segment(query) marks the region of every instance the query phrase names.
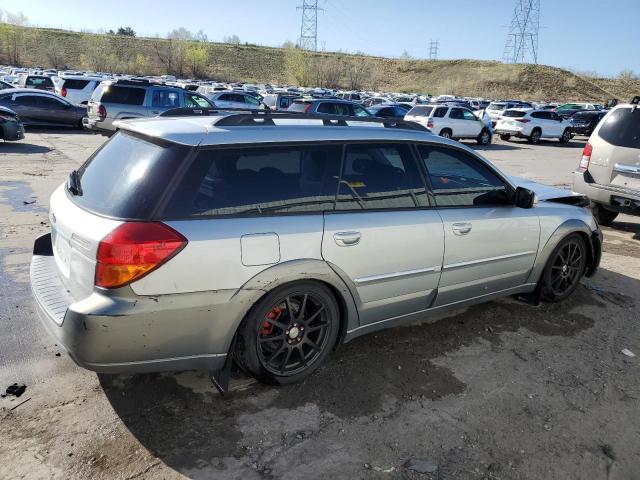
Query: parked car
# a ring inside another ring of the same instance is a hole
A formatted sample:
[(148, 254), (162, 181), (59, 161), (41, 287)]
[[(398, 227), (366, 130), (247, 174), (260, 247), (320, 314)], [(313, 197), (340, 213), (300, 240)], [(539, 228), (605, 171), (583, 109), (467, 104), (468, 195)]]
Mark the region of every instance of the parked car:
[(299, 98), (294, 100), (288, 111), (293, 112), (315, 114), (338, 115), (364, 117), (370, 117), (371, 115), (366, 109), (359, 104), (348, 100), (332, 99)]
[(21, 88), (30, 88), (48, 91), (55, 92), (55, 85), (51, 77), (44, 75), (34, 75), (22, 74), (18, 78), (17, 86)]
[(24, 138), (24, 127), (17, 113), (10, 109), (2, 106), (0, 106), (0, 139), (7, 141), (17, 141)]
[(445, 138), (462, 139), (475, 139), (479, 144), (484, 145), (491, 143), (492, 137), (491, 132), (484, 124), (483, 120), (477, 117), (471, 110), (455, 105), (446, 105), (435, 104), (431, 105), (418, 105), (411, 109), (405, 116), (405, 120), (417, 122), (425, 126), (433, 132)]
[(56, 92), (61, 96), (65, 98), (72, 103), (86, 105), (91, 98), (92, 94), (99, 84), (103, 81), (102, 77), (73, 76), (73, 77), (62, 77), (56, 88)]
[(368, 98), (362, 102), (362, 106), (366, 107), (367, 108), (372, 107), (372, 106), (384, 103), (390, 103), (393, 101), (392, 100), (386, 97), (381, 97), (377, 96), (379, 97), (372, 97)]
[(572, 131), (574, 134), (581, 135), (590, 136), (597, 125), (602, 119), (606, 115), (607, 111), (603, 110), (598, 111), (588, 110), (583, 111), (579, 111), (575, 113), (570, 117), (568, 119), (571, 125)]
[(601, 225), (611, 225), (619, 213), (624, 213), (639, 216), (640, 212), (640, 113), (638, 107), (640, 97), (635, 97), (631, 103), (619, 104), (609, 111), (599, 124), (598, 123), (584, 148), (579, 166), (573, 176), (573, 190), (587, 196), (592, 202), (594, 216)]
[(83, 128), (83, 118), (86, 114), (86, 108), (74, 105), (55, 94), (36, 89), (17, 88), (13, 89), (0, 90), (0, 105), (16, 112), (25, 126), (61, 126)]
[(560, 117), (554, 112), (546, 110), (518, 109), (508, 109), (503, 112), (502, 116), (497, 123), (495, 127), (494, 132), (499, 135), (502, 140), (507, 141), (512, 137), (525, 138), (531, 143), (536, 144), (542, 139), (554, 138), (559, 139), (561, 143), (566, 143), (570, 141), (572, 137), (572, 126), (569, 121)]
[(493, 127), (495, 127), (498, 121), (504, 112), (505, 110), (517, 108), (530, 108), (533, 106), (530, 104), (525, 102), (513, 101), (497, 101), (495, 102), (491, 102), (486, 108), (487, 112), (491, 118), (493, 123)]
[(408, 111), (405, 107), (398, 104), (390, 103), (383, 103), (372, 106), (367, 109), (369, 113), (375, 117), (386, 118), (394, 118), (399, 120), (403, 120)]
[(560, 116), (564, 118), (569, 118), (575, 113), (582, 110), (593, 110), (591, 111), (601, 110), (595, 104), (589, 103), (566, 103), (556, 107), (554, 111)]
[(89, 129), (105, 135), (112, 135), (118, 129), (113, 125), (116, 120), (157, 116), (163, 112), (174, 108), (191, 107), (209, 108), (215, 106), (211, 101), (197, 93), (185, 90), (179, 87), (173, 87), (144, 80), (130, 79), (104, 81), (95, 89), (87, 106), (87, 119), (85, 125)]
[(546, 301), (561, 301), (571, 295), (583, 275), (592, 276), (600, 260), (601, 234), (588, 209), (569, 204), (585, 200), (569, 191), (527, 182), (524, 188), (471, 149), (408, 124), (400, 128), (330, 124), (323, 115), (296, 121), (297, 115), (269, 115), (274, 121), (267, 127), (255, 113), (201, 117), (140, 119), (118, 122), (119, 131), (56, 190), (50, 200), (51, 232), (35, 240), (30, 273), (32, 290), (45, 327), (80, 366), (99, 372), (124, 373), (193, 369), (208, 370), (228, 369), (233, 359), (261, 382), (284, 385), (303, 379), (318, 368), (336, 346), (367, 333), (508, 295), (539, 295)]
[(223, 92), (216, 92), (209, 95), (208, 98), (213, 102), (216, 107), (223, 108), (228, 108), (254, 110), (264, 109), (264, 105), (259, 98), (257, 98), (255, 94), (241, 91), (225, 91)]
[(273, 110), (287, 110), (291, 105), (295, 99), (300, 98), (300, 95), (287, 92), (283, 92), (277, 93), (266, 94), (263, 99), (263, 104)]
[(342, 93), (335, 94), (337, 98), (350, 101), (359, 103), (363, 101), (364, 99), (362, 94), (355, 92), (342, 92)]

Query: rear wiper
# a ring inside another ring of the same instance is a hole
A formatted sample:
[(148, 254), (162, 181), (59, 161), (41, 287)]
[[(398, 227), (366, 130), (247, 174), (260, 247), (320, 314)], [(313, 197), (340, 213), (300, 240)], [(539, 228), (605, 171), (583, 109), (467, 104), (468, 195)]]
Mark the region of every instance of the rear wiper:
[(67, 182), (67, 188), (70, 193), (77, 196), (82, 196), (82, 190), (80, 184), (80, 179), (77, 170), (73, 170), (69, 175)]

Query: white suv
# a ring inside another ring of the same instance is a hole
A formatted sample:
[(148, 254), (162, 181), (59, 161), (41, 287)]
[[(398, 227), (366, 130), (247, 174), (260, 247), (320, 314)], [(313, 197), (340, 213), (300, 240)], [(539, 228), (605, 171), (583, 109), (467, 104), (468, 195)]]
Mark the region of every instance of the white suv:
[(56, 87), (56, 93), (65, 98), (70, 102), (77, 105), (86, 105), (91, 98), (94, 91), (103, 79), (99, 77), (73, 76), (74, 77), (65, 77), (61, 78)]
[(405, 120), (419, 123), (425, 126), (435, 133), (445, 138), (451, 138), (455, 139), (470, 138), (475, 139), (479, 144), (484, 145), (491, 143), (492, 136), (490, 130), (485, 126), (484, 122), (480, 119), (469, 109), (457, 106), (437, 105), (417, 105), (410, 110), (404, 117)]
[(543, 138), (557, 138), (563, 143), (569, 142), (572, 137), (571, 123), (564, 119), (554, 112), (545, 110), (521, 109), (510, 109), (505, 111), (497, 123), (494, 130), (499, 135), (502, 140), (507, 141), (513, 136), (520, 138), (526, 138), (529, 142), (534, 144), (539, 142)]
[(634, 98), (630, 104), (622, 104), (613, 108), (596, 127), (584, 149), (578, 169), (574, 172), (573, 183), (573, 190), (588, 196), (592, 203), (594, 215), (601, 225), (610, 225), (619, 213), (640, 216), (640, 108), (639, 110), (640, 96)]

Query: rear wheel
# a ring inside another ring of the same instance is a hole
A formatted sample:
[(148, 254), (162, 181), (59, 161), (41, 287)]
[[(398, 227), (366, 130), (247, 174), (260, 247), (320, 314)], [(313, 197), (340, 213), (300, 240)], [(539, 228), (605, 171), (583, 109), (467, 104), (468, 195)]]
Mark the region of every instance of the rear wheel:
[(585, 272), (587, 259), (587, 250), (585, 242), (579, 234), (571, 234), (560, 242), (551, 255), (542, 276), (541, 283), (541, 292), (543, 301), (556, 302), (566, 299), (574, 291)]
[(321, 284), (313, 282), (301, 282), (279, 288), (269, 293), (258, 302), (244, 320), (238, 332), (237, 357), (245, 369), (261, 382), (276, 385), (290, 384), (301, 380), (315, 371), (329, 354), (336, 341), (339, 328), (339, 311), (335, 298), (329, 289)]
[(607, 226), (611, 226), (612, 223), (618, 215), (618, 212), (611, 211), (606, 209), (605, 207), (600, 204), (596, 204), (596, 205), (592, 210), (593, 215), (596, 220), (600, 225)]
[(531, 144), (535, 144), (539, 143), (541, 136), (541, 131), (539, 128), (535, 128), (532, 132), (528, 140)]
[(483, 145), (488, 145), (491, 141), (491, 135), (488, 129), (484, 128), (480, 133), (476, 140), (478, 144)]
[(451, 139), (452, 137), (452, 131), (449, 129), (442, 129), (439, 135), (444, 138)]
[(509, 134), (500, 134), (500, 139), (504, 141), (508, 141), (511, 137), (511, 135)]
[(561, 143), (567, 143), (571, 140), (572, 136), (571, 130), (569, 129), (565, 129), (562, 135), (559, 140), (560, 140)]

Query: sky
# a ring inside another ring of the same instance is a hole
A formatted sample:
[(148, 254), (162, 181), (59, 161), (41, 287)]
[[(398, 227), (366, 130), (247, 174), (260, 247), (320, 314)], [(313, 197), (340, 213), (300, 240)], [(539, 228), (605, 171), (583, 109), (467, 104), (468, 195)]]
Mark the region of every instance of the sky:
[[(317, 0), (323, 11), (318, 14), (318, 48), (330, 51), (362, 52), (373, 55), (400, 57), (406, 50), (413, 58), (428, 58), (428, 44), (431, 39), (440, 41), (438, 58), (501, 60), (516, 0)], [(141, 36), (164, 35), (175, 28), (184, 27), (194, 32), (202, 29), (211, 41), (221, 41), (225, 36), (236, 35), (244, 42), (280, 47), (286, 41), (297, 41), (300, 34), (301, 11), (296, 8), (303, 0), (240, 0), (190, 0), (184, 3), (173, 0), (110, 0), (106, 2), (67, 0), (61, 3), (41, 0), (2, 0), (0, 8), (13, 12), (22, 11), (33, 25), (79, 30), (116, 29), (121, 26), (130, 26)], [(640, 15), (640, 0), (541, 0), (540, 29), (538, 63), (612, 76), (627, 68), (640, 74), (640, 30), (638, 22)]]

